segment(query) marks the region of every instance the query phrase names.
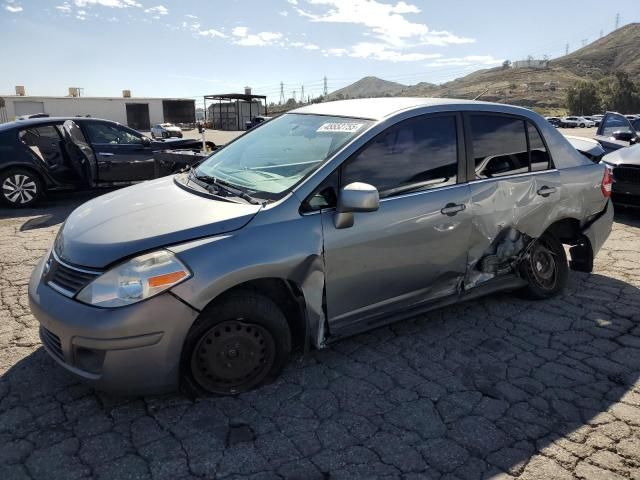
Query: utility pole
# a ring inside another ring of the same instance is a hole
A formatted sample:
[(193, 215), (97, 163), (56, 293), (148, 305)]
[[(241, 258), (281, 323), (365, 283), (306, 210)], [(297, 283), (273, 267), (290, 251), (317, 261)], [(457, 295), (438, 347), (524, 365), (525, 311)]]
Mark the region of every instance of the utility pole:
[(604, 37), (603, 36), (603, 31), (601, 28), (600, 33), (600, 38)]
[(567, 43), (565, 49), (565, 55), (568, 55), (569, 53), (570, 45), (571, 44)]
[(279, 104), (281, 105), (285, 103), (286, 102), (284, 92), (284, 85), (282, 81), (280, 83), (280, 97)]
[(327, 78), (325, 75), (323, 79), (324, 80), (323, 95), (326, 97), (328, 94)]
[(582, 39), (582, 47), (585, 47), (587, 45), (588, 39)]
[(619, 27), (620, 23), (620, 13), (618, 13), (616, 14), (615, 25), (615, 26), (616, 31)]
[(304, 105), (305, 98), (304, 85), (302, 85), (301, 88), (301, 95), (300, 100), (301, 98), (301, 103), (303, 103)]
[(296, 92), (294, 89), (292, 92), (292, 97), (294, 101), (295, 103), (296, 101)]

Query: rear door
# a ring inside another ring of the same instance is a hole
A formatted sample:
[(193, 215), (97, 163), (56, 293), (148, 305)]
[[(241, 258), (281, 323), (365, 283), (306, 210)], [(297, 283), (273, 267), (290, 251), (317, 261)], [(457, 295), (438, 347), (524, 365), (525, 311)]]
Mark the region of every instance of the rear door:
[[(535, 126), (526, 119), (518, 116), (495, 113), (478, 112), (465, 115), (465, 129), (468, 133), (467, 148), (470, 153), (469, 176), (473, 208), (474, 226), (470, 243), (470, 258), (480, 259), (494, 248), (496, 240), (514, 228), (520, 235), (544, 226), (555, 202), (560, 198), (561, 188), (558, 172), (551, 167), (546, 147)], [(467, 277), (472, 284), (471, 271)]]
[(144, 143), (142, 135), (120, 125), (105, 122), (93, 121), (84, 121), (83, 125), (91, 145), (96, 153), (98, 161), (98, 178), (100, 182), (125, 182), (140, 181), (155, 178), (155, 162), (151, 148)]
[(636, 130), (629, 119), (620, 114), (610, 112), (606, 114), (599, 125), (595, 139), (603, 146), (607, 153), (630, 145), (630, 140), (637, 135)]
[(76, 177), (80, 178), (82, 185), (89, 187), (94, 186), (97, 180), (97, 163), (95, 155), (92, 149), (79, 126), (73, 120), (66, 120), (63, 125), (63, 130), (65, 138), (65, 145), (70, 167)]

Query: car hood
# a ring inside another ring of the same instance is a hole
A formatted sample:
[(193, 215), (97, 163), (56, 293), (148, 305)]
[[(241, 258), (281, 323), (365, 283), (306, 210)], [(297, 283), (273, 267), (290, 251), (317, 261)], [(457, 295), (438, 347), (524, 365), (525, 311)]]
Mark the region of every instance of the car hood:
[(617, 165), (623, 164), (636, 165), (640, 166), (640, 144), (621, 148), (612, 152), (608, 154), (603, 157), (603, 161), (610, 164)]
[(103, 268), (116, 261), (137, 253), (199, 238), (221, 234), (243, 228), (256, 214), (262, 206), (235, 203), (203, 197), (187, 191), (174, 183), (173, 176), (159, 179), (116, 191), (96, 198), (80, 206), (67, 218), (55, 242), (55, 252), (62, 260), (75, 265), (96, 268)]

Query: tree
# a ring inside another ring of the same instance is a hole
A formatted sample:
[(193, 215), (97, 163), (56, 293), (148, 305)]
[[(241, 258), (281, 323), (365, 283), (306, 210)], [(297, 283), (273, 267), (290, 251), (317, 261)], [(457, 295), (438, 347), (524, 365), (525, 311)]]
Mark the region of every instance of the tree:
[(616, 72), (614, 76), (603, 79), (597, 84), (600, 91), (601, 103), (604, 110), (616, 111), (622, 113), (634, 113), (640, 110), (640, 86), (632, 81), (627, 73), (623, 72)]
[(502, 67), (503, 69), (507, 69), (511, 67), (511, 61), (507, 59), (502, 63)]
[(566, 108), (573, 114), (582, 115), (591, 114), (600, 110), (600, 100), (597, 87), (595, 83), (587, 81), (580, 81), (575, 85), (567, 89), (566, 100)]

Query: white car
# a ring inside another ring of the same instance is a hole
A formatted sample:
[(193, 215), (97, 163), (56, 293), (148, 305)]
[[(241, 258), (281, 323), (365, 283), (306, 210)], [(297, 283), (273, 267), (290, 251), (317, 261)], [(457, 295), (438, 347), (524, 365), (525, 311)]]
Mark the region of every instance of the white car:
[(173, 124), (169, 123), (155, 124), (151, 129), (151, 135), (153, 139), (160, 138), (167, 138), (176, 137), (181, 138), (183, 137), (182, 130), (177, 126)]
[(578, 127), (582, 128), (589, 127), (595, 127), (595, 122), (582, 117), (569, 116), (571, 117), (564, 117), (562, 120), (564, 124), (570, 127)]

